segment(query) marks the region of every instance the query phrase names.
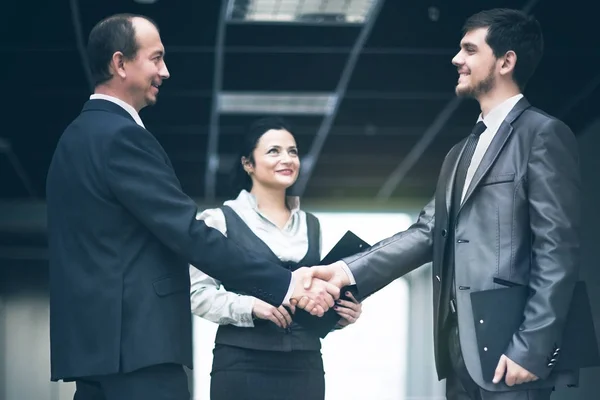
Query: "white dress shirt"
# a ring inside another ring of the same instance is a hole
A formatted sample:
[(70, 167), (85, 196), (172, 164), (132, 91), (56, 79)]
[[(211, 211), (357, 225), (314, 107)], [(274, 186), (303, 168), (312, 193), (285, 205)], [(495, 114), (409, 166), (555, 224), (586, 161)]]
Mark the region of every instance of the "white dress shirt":
[(120, 106), (127, 111), (138, 125), (145, 128), (145, 127), (138, 113), (134, 108), (134, 107), (127, 103), (122, 100), (112, 96), (101, 94), (93, 94), (90, 96), (90, 100), (96, 99), (100, 99), (112, 102)]
[(517, 103), (523, 96), (521, 93), (507, 99), (495, 107), (484, 117), (480, 114), (476, 122), (483, 121), (486, 126), (486, 130), (481, 134), (466, 174), (465, 182), (461, 199), (461, 203), (463, 201), (473, 177), (500, 126), (507, 116)]
[[(254, 196), (243, 189), (235, 200), (227, 201), (223, 204), (231, 207), (240, 217), (258, 238), (262, 240), (281, 261), (298, 262), (303, 259), (308, 250), (308, 232), (306, 218), (306, 213), (299, 209), (299, 198), (290, 196), (286, 199), (291, 212), (290, 216), (282, 230), (259, 210)], [(252, 309), (255, 301), (254, 297), (226, 291), (219, 281), (190, 265), (191, 297), (191, 307), (194, 314), (219, 324), (230, 324), (241, 327), (253, 327)], [(227, 231), (225, 218), (222, 211), (218, 208), (205, 210), (197, 218), (204, 220), (207, 226), (217, 229), (227, 237)]]

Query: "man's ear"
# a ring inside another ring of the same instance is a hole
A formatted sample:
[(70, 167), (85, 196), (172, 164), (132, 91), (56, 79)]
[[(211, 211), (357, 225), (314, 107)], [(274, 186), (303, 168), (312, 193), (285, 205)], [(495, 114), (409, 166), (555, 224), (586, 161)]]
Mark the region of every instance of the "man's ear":
[(126, 72), (124, 66), (125, 61), (123, 53), (119, 51), (118, 51), (113, 54), (110, 64), (110, 69), (112, 70), (113, 74), (120, 76), (122, 79), (126, 78)]
[(510, 49), (502, 58), (502, 63), (500, 69), (500, 74), (502, 75), (506, 75), (514, 72), (514, 70), (517, 60), (517, 56), (515, 52), (511, 50)]

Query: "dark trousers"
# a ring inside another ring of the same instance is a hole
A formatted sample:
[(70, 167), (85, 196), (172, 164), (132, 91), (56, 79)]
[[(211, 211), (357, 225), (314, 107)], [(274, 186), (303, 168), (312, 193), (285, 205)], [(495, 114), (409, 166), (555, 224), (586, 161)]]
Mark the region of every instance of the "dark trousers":
[(325, 386), (322, 359), (320, 351), (293, 351), (289, 352), (256, 350), (216, 344), (214, 352), (213, 368), (211, 374), (211, 400), (323, 400), (325, 395)]
[(90, 377), (76, 380), (76, 392), (73, 400), (190, 400), (187, 379), (187, 375), (181, 365), (173, 364), (162, 364), (137, 370), (129, 373)]
[(446, 381), (446, 398), (449, 400), (549, 400), (552, 392), (552, 388), (547, 389), (529, 390), (517, 390), (505, 392), (492, 392), (481, 389), (471, 378), (465, 366), (460, 345), (458, 328), (456, 321), (452, 321), (448, 330), (448, 348), (451, 364), (451, 371)]

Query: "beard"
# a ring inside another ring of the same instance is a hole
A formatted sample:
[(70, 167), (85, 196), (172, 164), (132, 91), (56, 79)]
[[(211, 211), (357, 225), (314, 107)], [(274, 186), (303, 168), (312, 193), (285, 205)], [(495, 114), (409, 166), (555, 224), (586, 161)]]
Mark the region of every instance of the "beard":
[(157, 100), (157, 96), (147, 96), (146, 101), (146, 106), (152, 106), (156, 104)]
[(455, 91), (457, 96), (462, 97), (477, 98), (488, 93), (493, 89), (495, 85), (494, 66), (492, 66), (487, 76), (482, 80), (478, 82), (473, 86), (461, 88), (457, 86)]

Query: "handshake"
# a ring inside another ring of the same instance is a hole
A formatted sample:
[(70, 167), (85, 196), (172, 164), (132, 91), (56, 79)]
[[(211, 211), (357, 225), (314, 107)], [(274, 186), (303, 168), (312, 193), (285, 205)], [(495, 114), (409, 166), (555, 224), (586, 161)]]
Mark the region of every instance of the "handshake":
[(332, 307), (335, 305), (335, 301), (340, 298), (340, 289), (345, 286), (351, 284), (351, 279), (346, 271), (345, 266), (341, 260), (328, 265), (316, 266), (311, 268), (305, 267), (300, 268), (293, 272), (294, 289), (289, 301), (289, 305), (303, 309), (313, 315), (321, 317)]

